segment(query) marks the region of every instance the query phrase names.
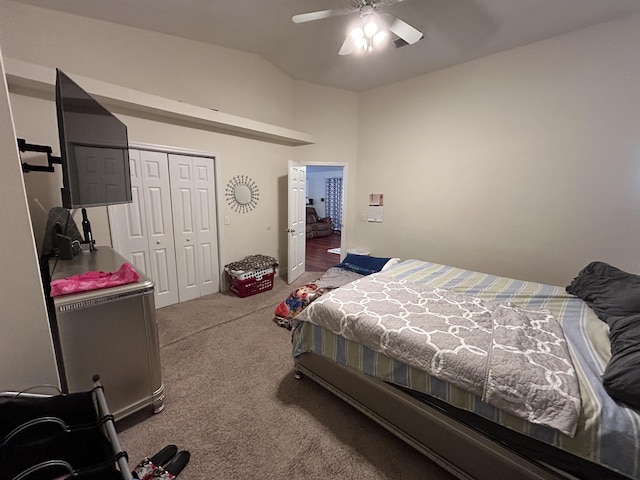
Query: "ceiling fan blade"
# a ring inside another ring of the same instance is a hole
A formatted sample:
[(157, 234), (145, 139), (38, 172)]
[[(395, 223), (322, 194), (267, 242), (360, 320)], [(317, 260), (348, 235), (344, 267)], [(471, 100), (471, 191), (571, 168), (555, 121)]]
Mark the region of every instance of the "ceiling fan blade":
[(383, 14), (388, 20), (388, 29), (403, 40), (409, 44), (413, 44), (423, 38), (423, 33), (418, 30), (405, 22), (389, 14)]
[(354, 44), (352, 36), (348, 34), (339, 51), (339, 55), (349, 55), (353, 52)]
[(353, 13), (358, 10), (344, 9), (333, 9), (329, 10), (326, 10), (300, 14), (294, 15), (291, 20), (295, 23), (300, 23), (312, 21), (331, 17), (336, 16), (347, 15)]
[(390, 6), (401, 2), (405, 0), (380, 0), (380, 3), (381, 5)]

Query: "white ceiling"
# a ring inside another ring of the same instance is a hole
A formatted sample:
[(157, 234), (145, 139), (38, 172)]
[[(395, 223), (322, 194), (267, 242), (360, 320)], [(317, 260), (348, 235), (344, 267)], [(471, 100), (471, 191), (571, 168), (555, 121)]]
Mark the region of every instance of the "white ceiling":
[(588, 26), (640, 12), (640, 0), (406, 0), (383, 9), (422, 31), (426, 38), (413, 45), (396, 48), (391, 44), (383, 50), (367, 54), (339, 56), (338, 52), (351, 22), (358, 18), (356, 14), (334, 17), (295, 25), (290, 18), (296, 14), (320, 10), (351, 7), (351, 0), (15, 0), (19, 2), (174, 35), (260, 55), (293, 78), (323, 85), (356, 91), (362, 91), (413, 77), (460, 63)]

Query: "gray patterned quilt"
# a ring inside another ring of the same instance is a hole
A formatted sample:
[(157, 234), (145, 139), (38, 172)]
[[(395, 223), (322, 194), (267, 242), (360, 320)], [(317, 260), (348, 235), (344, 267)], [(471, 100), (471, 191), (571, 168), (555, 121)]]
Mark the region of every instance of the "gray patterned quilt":
[(507, 304), (502, 304), (377, 274), (368, 276), (328, 293), (307, 307), (299, 316), (299, 320), (312, 322), (342, 336), (462, 388), (480, 397), (489, 404), (532, 422), (549, 426), (570, 436), (574, 436), (581, 405), (579, 388), (569, 351), (560, 325), (547, 310), (530, 310)]

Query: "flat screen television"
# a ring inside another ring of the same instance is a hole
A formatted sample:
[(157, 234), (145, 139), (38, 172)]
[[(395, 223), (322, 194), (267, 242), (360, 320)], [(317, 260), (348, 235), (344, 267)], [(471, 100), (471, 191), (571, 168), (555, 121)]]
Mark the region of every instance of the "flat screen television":
[(62, 203), (65, 208), (90, 207), (132, 202), (131, 184), (129, 164), (127, 127), (65, 74), (60, 69), (56, 69), (56, 106), (63, 176)]

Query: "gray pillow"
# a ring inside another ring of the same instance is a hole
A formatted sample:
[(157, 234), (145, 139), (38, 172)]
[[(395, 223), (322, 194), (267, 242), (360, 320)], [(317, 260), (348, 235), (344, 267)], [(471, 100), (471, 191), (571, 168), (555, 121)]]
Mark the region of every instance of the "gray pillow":
[(640, 313), (640, 276), (628, 273), (603, 262), (595, 261), (585, 266), (566, 288), (567, 292), (577, 296), (585, 301), (595, 312), (600, 319), (611, 325), (610, 317), (616, 317), (631, 314)]
[(602, 379), (605, 390), (614, 399), (640, 410), (640, 314), (635, 314), (622, 317), (610, 317), (608, 321), (610, 328), (610, 336), (612, 357), (605, 369)]

